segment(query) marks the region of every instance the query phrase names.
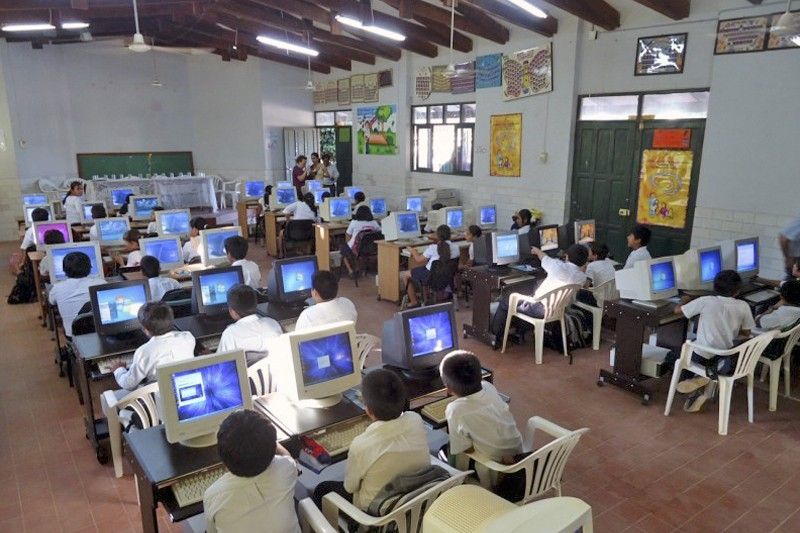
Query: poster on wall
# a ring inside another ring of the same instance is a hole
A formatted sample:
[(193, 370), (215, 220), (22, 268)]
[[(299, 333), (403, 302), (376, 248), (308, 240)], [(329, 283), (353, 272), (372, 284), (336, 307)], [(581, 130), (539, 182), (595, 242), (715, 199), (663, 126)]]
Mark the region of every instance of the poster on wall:
[[(791, 32), (786, 35), (777, 35), (771, 29), (767, 43), (767, 49), (772, 50), (790, 48), (796, 48), (800, 47), (800, 34), (795, 35)], [(800, 28), (800, 11), (794, 11), (790, 13), (792, 18), (789, 27), (794, 28)], [(770, 29), (778, 25), (778, 20), (783, 14), (782, 12), (771, 15)]]
[(353, 75), (351, 78), (351, 103), (358, 103), (363, 102), (364, 98), (364, 75), (362, 74), (360, 75)]
[(475, 62), (466, 62), (466, 63), (455, 64), (457, 75), (453, 78), (451, 78), (451, 86), (452, 94), (456, 94), (475, 93)]
[(385, 87), (389, 87), (393, 85), (393, 69), (388, 69), (379, 72), (378, 75), (379, 87), (381, 88)]
[(634, 75), (638, 76), (645, 75), (674, 74), (683, 73), (686, 50), (687, 33), (646, 37), (637, 39), (637, 50)]
[(313, 97), (313, 102), (315, 105), (326, 104), (326, 93), (324, 84), (320, 83), (316, 83), (314, 86)]
[(767, 31), (770, 23), (769, 16), (757, 16), (718, 21), (715, 50), (715, 54), (724, 54), (754, 52), (763, 50), (766, 40)]
[(673, 228), (683, 229), (686, 223), (693, 159), (693, 152), (689, 150), (643, 150), (637, 211), (637, 223), (662, 226)]
[(338, 97), (338, 105), (350, 105), (350, 78), (345, 78), (337, 81)]
[(503, 56), (502, 81), (504, 100), (508, 101), (520, 98), (552, 91), (552, 47), (549, 43), (545, 46), (530, 48)]
[(415, 76), (415, 95), (422, 100), (426, 100), (430, 97), (432, 89), (432, 72), (430, 67), (421, 67), (417, 69)]
[(501, 86), (502, 75), (502, 55), (501, 53), (486, 55), (476, 57), (476, 89), (488, 88)]
[(393, 104), (357, 108), (357, 149), (359, 154), (374, 155), (394, 155), (398, 154), (397, 133), (397, 106)]
[(507, 114), (505, 115), (492, 115), (490, 121), (490, 176), (519, 177), (521, 173), (522, 116), (522, 114)]
[(364, 77), (364, 96), (363, 101), (367, 103), (377, 102), (379, 98), (379, 82), (378, 73), (366, 74)]
[(432, 92), (437, 93), (450, 93), (452, 89), (451, 84), (451, 79), (445, 76), (446, 65), (438, 65), (432, 67)]
[(326, 103), (336, 103), (338, 96), (337, 82), (334, 80), (332, 80), (325, 83), (325, 99)]

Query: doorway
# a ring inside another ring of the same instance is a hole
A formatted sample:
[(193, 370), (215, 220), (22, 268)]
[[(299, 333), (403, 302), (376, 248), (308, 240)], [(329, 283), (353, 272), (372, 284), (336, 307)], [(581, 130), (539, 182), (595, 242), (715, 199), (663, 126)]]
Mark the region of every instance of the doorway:
[(319, 149), (320, 155), (327, 152), (333, 156), (334, 162), (339, 173), (339, 179), (337, 180), (338, 190), (343, 191), (343, 187), (352, 185), (353, 148), (352, 143), (352, 110), (338, 110), (336, 111), (320, 111), (315, 113), (315, 125), (319, 133), (320, 145)]

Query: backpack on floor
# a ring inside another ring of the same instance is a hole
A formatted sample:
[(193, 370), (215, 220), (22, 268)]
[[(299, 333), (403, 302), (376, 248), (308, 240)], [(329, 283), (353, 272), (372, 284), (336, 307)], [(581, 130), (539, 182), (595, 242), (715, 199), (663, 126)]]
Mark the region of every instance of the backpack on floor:
[(32, 262), (26, 258), (19, 273), (16, 278), (15, 284), (12, 289), (7, 299), (7, 303), (11, 305), (20, 304), (26, 304), (36, 301), (36, 290), (32, 268)]
[[(589, 312), (575, 307), (567, 307), (565, 311), (564, 318), (566, 326), (567, 346), (569, 351), (584, 348), (590, 345), (592, 336), (592, 318)], [(547, 324), (545, 331), (544, 345), (563, 354), (560, 322), (552, 322)]]

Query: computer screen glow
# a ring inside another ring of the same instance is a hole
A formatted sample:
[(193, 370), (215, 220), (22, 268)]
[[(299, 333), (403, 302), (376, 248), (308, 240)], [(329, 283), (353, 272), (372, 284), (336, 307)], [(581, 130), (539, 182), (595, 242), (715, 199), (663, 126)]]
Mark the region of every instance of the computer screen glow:
[(69, 223), (62, 221), (53, 221), (55, 222), (45, 224), (41, 223), (36, 226), (36, 242), (42, 244), (44, 243), (44, 236), (47, 231), (56, 230), (60, 232), (64, 237), (64, 242), (70, 242), (70, 234)]
[(346, 189), (346, 193), (347, 195), (351, 200), (354, 199), (356, 193), (361, 192), (363, 192), (361, 188), (357, 187), (347, 187)]
[(490, 206), (480, 208), (480, 225), (496, 225), (496, 209), (497, 208)]
[(594, 222), (588, 222), (579, 225), (578, 230), (578, 242), (582, 243), (587, 242), (595, 241), (596, 227)]
[(721, 252), (718, 248), (714, 250), (707, 250), (700, 253), (699, 257), (700, 279), (702, 283), (713, 281), (715, 277), (722, 269), (722, 263)]
[(314, 195), (315, 200), (315, 204), (319, 206), (320, 204), (321, 206), (324, 201), (323, 196), (326, 192), (330, 192), (325, 189), (318, 189), (312, 191)]
[(346, 198), (331, 198), (330, 205), (331, 217), (335, 218), (348, 217), (350, 214), (350, 209), (351, 205), (349, 200)]
[(748, 242), (737, 244), (736, 250), (737, 267), (736, 265), (737, 272), (747, 272), (758, 268), (757, 247), (755, 242)]
[(112, 189), (111, 194), (112, 202), (114, 206), (122, 206), (125, 202), (126, 198), (130, 195), (134, 194), (134, 189), (122, 189)]
[(244, 403), (242, 398), (237, 369), (235, 361), (226, 361), (219, 363), (195, 369), (177, 372), (171, 376), (173, 389), (176, 401), (178, 420), (184, 422), (207, 416), (214, 415), (224, 411), (242, 408)]
[(419, 228), (418, 219), (416, 214), (398, 214), (397, 218), (397, 222), (399, 229), (401, 233), (419, 232)]
[(38, 205), (49, 204), (47, 195), (28, 194), (23, 196), (23, 201), (24, 205)]
[(144, 255), (148, 255), (156, 258), (163, 264), (180, 262), (182, 258), (182, 254), (178, 242), (173, 238), (171, 239), (158, 240), (150, 241), (146, 241), (144, 245)]
[(540, 236), (540, 249), (543, 251), (547, 251), (554, 250), (558, 249), (558, 227), (553, 227), (551, 228), (546, 228), (539, 230)]
[(145, 197), (134, 199), (134, 207), (136, 215), (141, 217), (150, 216), (152, 213), (154, 208), (159, 205), (159, 199), (156, 197)]
[(651, 276), (651, 288), (654, 293), (669, 291), (675, 288), (675, 275), (672, 261), (650, 264)]
[(284, 293), (289, 293), (310, 290), (312, 286), (312, 278), (316, 271), (315, 260), (311, 259), (306, 261), (285, 263), (280, 266)]
[(229, 289), (233, 286), (240, 283), (240, 276), (238, 272), (234, 271), (216, 273), (200, 274), (200, 283), (202, 302), (204, 306), (222, 305), (227, 303), (227, 294)]
[(374, 198), (370, 200), (370, 207), (371, 211), (374, 216), (378, 216), (385, 215), (387, 211), (386, 202), (384, 198)]
[(137, 319), (138, 311), (147, 301), (146, 293), (144, 285), (135, 285), (126, 287), (97, 290), (97, 298), (101, 323), (105, 325)]
[(265, 185), (263, 181), (246, 181), (245, 184), (245, 195), (248, 197), (259, 197), (264, 195), (265, 189)]
[(347, 376), (354, 373), (353, 357), (349, 335), (345, 332), (321, 338), (298, 342), (298, 349), (302, 370), (303, 381), (305, 386), (310, 386)]
[(102, 220), (98, 220), (97, 224), (98, 228), (98, 238), (102, 241), (122, 241), (124, 234), (129, 230), (125, 220), (109, 219), (104, 219)]
[(287, 205), (292, 203), (297, 200), (296, 190), (292, 188), (278, 188), (276, 191), (276, 195), (278, 202), (282, 205)]
[(206, 235), (207, 248), (207, 252), (209, 260), (222, 259), (227, 257), (224, 246), (224, 241), (230, 237), (239, 235), (238, 229), (233, 229), (230, 231), (214, 232)]
[(169, 235), (170, 234), (185, 234), (189, 233), (190, 217), (189, 213), (184, 211), (179, 212), (169, 213), (162, 213), (160, 216), (161, 224), (160, 233)]
[(464, 223), (464, 212), (461, 208), (457, 210), (448, 210), (446, 213), (446, 225), (452, 228), (459, 228), (463, 227)]
[(73, 252), (80, 252), (85, 254), (90, 258), (91, 266), (90, 276), (97, 276), (99, 272), (95, 249), (91, 244), (84, 247), (75, 247), (54, 249), (49, 252), (52, 254), (53, 266), (53, 272), (50, 273), (53, 278), (59, 281), (66, 279), (66, 275), (63, 269), (63, 260), (66, 255)]
[(497, 259), (512, 257), (515, 257), (519, 255), (519, 239), (517, 234), (496, 235), (497, 247)]
[(422, 211), (423, 201), (422, 197), (408, 197), (406, 203), (406, 211), (413, 211), (419, 213)]
[(322, 182), (318, 180), (307, 180), (306, 183), (307, 186), (309, 191), (325, 190)]
[(454, 345), (452, 326), (449, 312), (445, 311), (440, 311), (427, 315), (412, 317), (408, 319), (408, 325), (411, 341), (411, 350), (413, 358), (438, 352), (452, 348)]

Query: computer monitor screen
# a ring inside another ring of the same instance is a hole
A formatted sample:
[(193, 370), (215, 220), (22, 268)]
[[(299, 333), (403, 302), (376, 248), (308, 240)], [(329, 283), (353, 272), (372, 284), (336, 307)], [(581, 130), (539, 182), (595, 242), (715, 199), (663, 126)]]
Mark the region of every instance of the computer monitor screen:
[(324, 200), (323, 195), (330, 192), (328, 190), (323, 188), (324, 189), (319, 189), (312, 191), (315, 201), (315, 205), (319, 206), (323, 204)]
[(540, 245), (539, 248), (543, 251), (558, 250), (558, 226), (548, 226), (539, 228)]
[(382, 351), (382, 359), (383, 363), (400, 369), (412, 375), (426, 375), (438, 372), (438, 365), (447, 353), (458, 348), (458, 339), (455, 321), (455, 311), (452, 302), (398, 312), (383, 324)]
[(318, 180), (307, 180), (306, 179), (305, 184), (307, 187), (308, 191), (325, 190), (322, 181)]
[(156, 212), (156, 220), (159, 235), (188, 235), (190, 231), (190, 214), (189, 210), (166, 210)]
[(354, 200), (355, 194), (359, 192), (363, 192), (363, 191), (360, 187), (352, 186), (347, 186), (344, 191), (346, 195), (350, 200)]
[(446, 225), (455, 230), (460, 229), (464, 227), (464, 209), (447, 209), (446, 214)]
[(370, 209), (374, 217), (385, 216), (387, 213), (387, 209), (386, 202), (385, 198), (370, 198), (369, 203)]
[(25, 211), (25, 222), (27, 227), (33, 224), (32, 215), (33, 211), (37, 209), (45, 209), (48, 213), (48, 220), (54, 220), (52, 206), (48, 204), (43, 204), (41, 205), (27, 205), (24, 207)]
[(294, 188), (278, 188), (275, 193), (278, 203), (285, 206), (297, 201), (297, 194)]
[(102, 206), (105, 210), (105, 204), (101, 202), (95, 202), (91, 203), (83, 203), (83, 222), (93, 221), (92, 209), (96, 206)]
[(519, 239), (516, 233), (497, 233), (493, 235), (495, 252), (493, 259), (493, 263), (500, 265), (504, 265), (519, 261)]
[(330, 198), (330, 214), (332, 220), (344, 218), (349, 218), (351, 213), (350, 211), (351, 207), (350, 202), (348, 198)]
[(241, 282), (240, 277), (235, 271), (228, 271), (218, 273), (201, 273), (200, 276), (201, 301), (204, 306), (211, 306), (223, 304), (227, 304), (227, 292), (233, 286)]
[(312, 279), (317, 270), (317, 267), (315, 258), (309, 258), (303, 261), (291, 262), (281, 264), (280, 269), (283, 291), (285, 293), (293, 293), (301, 291), (311, 291)]
[(712, 282), (716, 276), (722, 269), (722, 256), (719, 248), (704, 250), (699, 253), (699, 266), (700, 282), (705, 283)]
[(348, 333), (338, 333), (331, 335), (298, 342), (298, 349), (302, 370), (303, 381), (305, 386), (310, 386), (351, 375), (354, 371), (353, 356), (350, 338)]
[(148, 219), (152, 216), (154, 208), (159, 205), (159, 196), (136, 196), (132, 198), (132, 212), (131, 216), (137, 219)]
[(758, 259), (758, 242), (755, 240), (748, 240), (744, 241), (736, 241), (736, 268), (737, 272), (742, 273), (758, 270), (759, 266)]
[(140, 248), (145, 255), (154, 257), (159, 260), (162, 270), (166, 270), (183, 265), (182, 249), (179, 237), (155, 237), (140, 239)]
[(409, 196), (406, 200), (406, 211), (412, 211), (417, 213), (421, 213), (423, 208), (423, 198), (420, 196)]
[(576, 221), (574, 227), (574, 242), (581, 244), (585, 244), (593, 242), (596, 237), (596, 226), (594, 220), (584, 220), (580, 221)]
[(64, 236), (64, 242), (72, 242), (72, 234), (69, 224), (65, 221), (43, 221), (33, 223), (34, 231), (34, 240), (38, 248), (43, 249), (44, 243), (44, 236), (47, 231), (54, 230), (58, 231)]
[(434, 313), (408, 318), (408, 327), (411, 343), (411, 357), (418, 357), (453, 348), (454, 344), (454, 338), (450, 314), (446, 309)]
[(104, 285), (98, 285), (90, 288), (90, 294), (97, 332), (101, 334), (113, 334), (140, 328), (141, 325), (138, 320), (139, 309), (146, 304), (149, 298), (149, 286), (147, 280), (138, 280), (136, 281), (126, 281)]
[(226, 239), (233, 236), (241, 236), (241, 229), (237, 226), (226, 227), (208, 230), (202, 230), (200, 233), (201, 239), (200, 252), (202, 264), (208, 266), (227, 262), (227, 256), (224, 245)]
[(496, 225), (496, 206), (482, 206), (479, 210), (479, 225), (489, 227)]
[(254, 198), (256, 199), (264, 196), (266, 184), (263, 180), (249, 180), (244, 182), (244, 195), (248, 198)]
[(65, 256), (72, 252), (78, 252), (86, 254), (90, 258), (91, 266), (89, 277), (103, 277), (103, 271), (102, 262), (99, 244), (93, 244), (87, 243), (83, 244), (78, 243), (72, 244), (54, 245), (48, 246), (48, 255), (50, 262), (50, 274), (51, 280), (58, 281), (62, 281), (67, 277), (63, 269), (63, 261)]
[(129, 229), (129, 223), (127, 218), (121, 217), (114, 218), (99, 219), (96, 223), (98, 240), (105, 244), (120, 244), (124, 242), (123, 238), (125, 234)]
[(676, 283), (673, 261), (666, 261), (650, 264), (651, 282), (651, 291), (654, 293), (666, 292), (674, 290), (676, 287)]
[(27, 194), (23, 196), (23, 205), (29, 206), (32, 205), (40, 205), (49, 203), (48, 198), (46, 194)]
[(237, 366), (235, 361), (229, 360), (207, 366), (172, 374), (172, 383), (177, 405), (177, 417), (180, 422), (185, 422), (222, 412), (243, 408), (243, 401), (237, 373)]
[(419, 228), (418, 217), (414, 214), (398, 214), (397, 221), (400, 233), (419, 233)]
[(134, 195), (138, 193), (137, 189), (131, 188), (115, 188), (110, 190), (112, 204), (116, 207), (122, 206), (125, 202), (126, 198), (130, 195)]

